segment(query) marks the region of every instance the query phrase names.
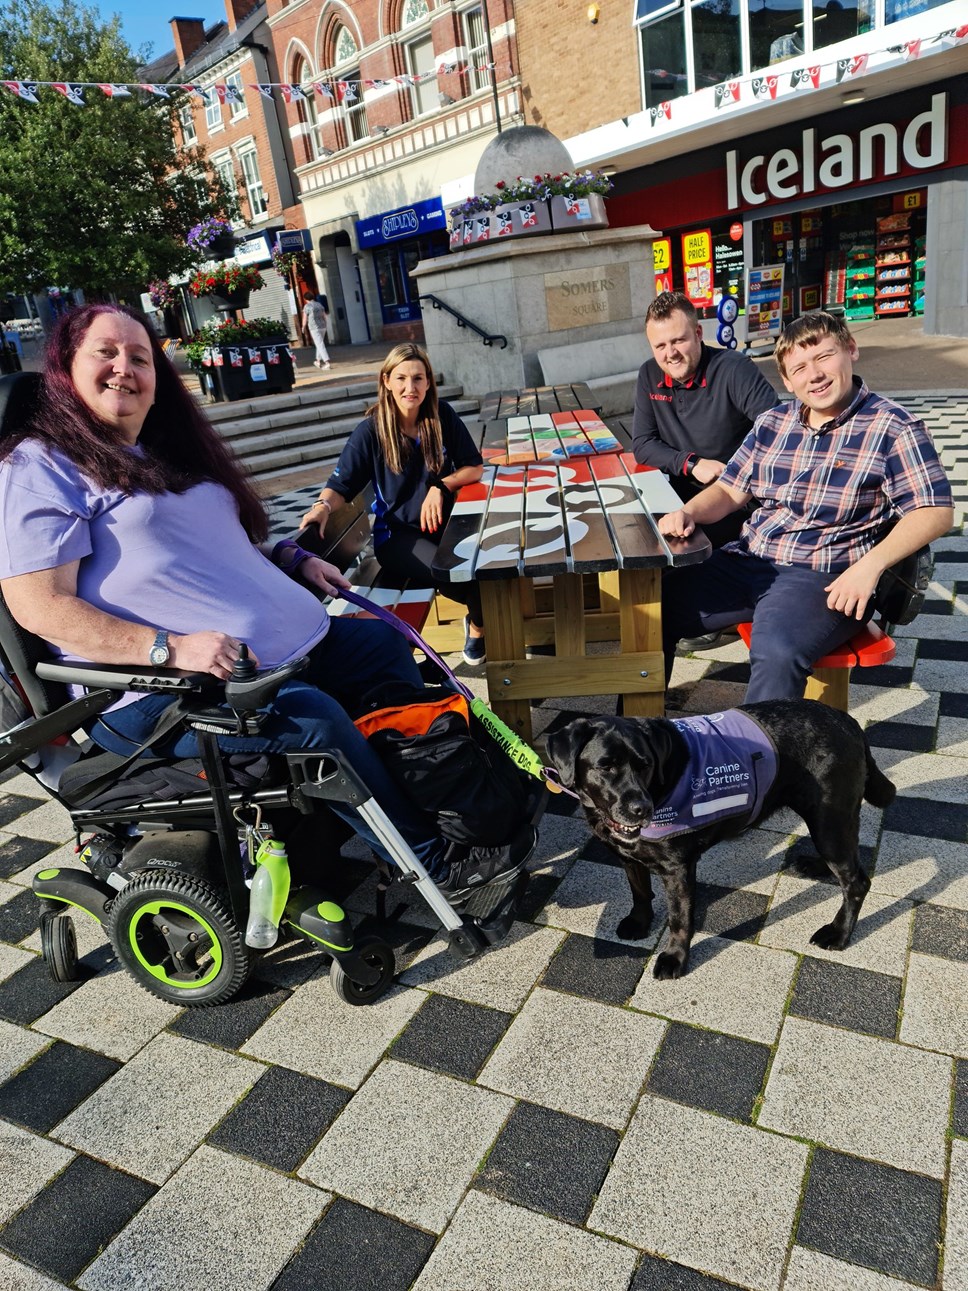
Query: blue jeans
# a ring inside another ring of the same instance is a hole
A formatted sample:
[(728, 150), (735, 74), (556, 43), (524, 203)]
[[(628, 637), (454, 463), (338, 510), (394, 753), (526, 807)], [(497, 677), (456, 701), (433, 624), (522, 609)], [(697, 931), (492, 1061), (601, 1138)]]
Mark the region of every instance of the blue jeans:
[[(848, 640), (860, 628), (860, 621), (828, 608), (826, 586), (836, 575), (803, 567), (779, 565), (741, 551), (718, 549), (702, 564), (665, 572), (662, 587), (663, 640), (667, 683), (671, 675), (677, 641), (710, 633), (742, 622), (753, 621), (750, 648), (751, 675), (744, 702), (801, 698), (814, 661)], [(870, 606), (863, 621), (871, 617), (874, 606)]]
[[(383, 682), (400, 681), (421, 689), (423, 682), (405, 638), (383, 622), (333, 617), (327, 635), (310, 653), (309, 671), (282, 686), (266, 711), (271, 715), (258, 736), (218, 736), (219, 747), (228, 752), (280, 753), (310, 749), (335, 749), (345, 755), (418, 858), (434, 878), (444, 877), (447, 867), (443, 860), (446, 844), (436, 831), (434, 822), (403, 795), (341, 704), (356, 703), (370, 689)], [(90, 735), (98, 744), (112, 752), (128, 755), (147, 738), (173, 697), (156, 693), (107, 715), (96, 723)], [(351, 807), (332, 802), (332, 809), (354, 829), (382, 859), (396, 867), (383, 843)], [(199, 756), (195, 732), (188, 731), (162, 743), (160, 752), (175, 759)]]

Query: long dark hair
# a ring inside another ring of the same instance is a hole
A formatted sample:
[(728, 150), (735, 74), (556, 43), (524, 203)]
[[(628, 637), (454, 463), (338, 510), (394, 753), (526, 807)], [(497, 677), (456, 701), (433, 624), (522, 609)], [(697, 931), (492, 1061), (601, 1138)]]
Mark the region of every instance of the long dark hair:
[[(268, 533), (266, 510), (233, 455), (194, 400), (164, 352), (150, 323), (142, 312), (119, 304), (90, 304), (69, 311), (59, 319), (47, 343), (40, 396), (35, 413), (24, 433), (10, 437), (0, 448), (1, 461), (24, 439), (30, 437), (56, 448), (69, 457), (83, 473), (104, 489), (157, 494), (168, 491), (180, 493), (204, 479), (223, 485), (236, 498), (240, 521), (252, 542), (262, 541)], [(122, 432), (99, 419), (78, 396), (70, 371), (79, 346), (96, 317), (106, 314), (124, 315), (142, 326), (149, 340), (156, 377), (155, 403), (148, 412), (138, 441), (145, 455), (131, 453)]]
[(418, 411), (417, 428), (421, 452), (428, 471), (436, 473), (442, 468), (444, 455), (437, 393), (433, 369), (427, 352), (416, 343), (404, 342), (394, 347), (385, 358), (378, 377), (379, 386), (377, 402), (366, 411), (375, 423), (380, 448), (390, 471), (395, 474), (402, 473), (404, 462), (412, 450), (412, 442), (403, 432), (399, 410), (385, 380), (397, 366), (404, 362), (417, 360), (424, 365), (428, 381), (428, 388)]

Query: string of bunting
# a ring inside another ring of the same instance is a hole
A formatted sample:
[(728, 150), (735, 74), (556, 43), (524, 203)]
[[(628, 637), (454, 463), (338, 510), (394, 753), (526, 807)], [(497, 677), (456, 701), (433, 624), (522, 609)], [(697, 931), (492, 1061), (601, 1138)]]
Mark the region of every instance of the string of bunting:
[(365, 89), (376, 90), (394, 85), (413, 86), (454, 73), (462, 74), (471, 70), (490, 73), (496, 65), (489, 63), (477, 66), (461, 63), (449, 63), (427, 72), (372, 79), (319, 81), (304, 85), (289, 83), (251, 83), (247, 88), (221, 82), (208, 87), (193, 83), (126, 83), (56, 82), (25, 80), (4, 80), (0, 82), (10, 93), (23, 102), (38, 103), (37, 90), (44, 88), (54, 89), (76, 106), (85, 106), (85, 93), (95, 88), (111, 99), (132, 98), (132, 91), (139, 90), (152, 97), (169, 99), (173, 91), (184, 91), (199, 99), (207, 106), (216, 99), (221, 104), (243, 104), (245, 99), (241, 89), (251, 88), (270, 100), (277, 90), (287, 104), (307, 100), (315, 96), (342, 105), (350, 105), (360, 101)]
[[(886, 54), (903, 57), (906, 62), (919, 58), (923, 47), (946, 41), (959, 44), (968, 39), (968, 24), (943, 31), (931, 38), (922, 38), (837, 60), (794, 69), (790, 72), (771, 72), (754, 77), (727, 80), (712, 87), (716, 111), (735, 103), (775, 99), (779, 96), (810, 89), (819, 89), (826, 73), (833, 71), (836, 80), (826, 83), (839, 84), (862, 75), (867, 71), (870, 58)], [(675, 99), (649, 107), (650, 126), (673, 119)]]

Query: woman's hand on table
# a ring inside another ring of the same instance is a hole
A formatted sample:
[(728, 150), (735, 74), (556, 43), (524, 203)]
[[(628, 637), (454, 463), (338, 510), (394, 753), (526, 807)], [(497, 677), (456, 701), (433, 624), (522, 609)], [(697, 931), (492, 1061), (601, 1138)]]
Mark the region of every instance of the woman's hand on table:
[(351, 588), (351, 583), (337, 567), (319, 557), (311, 557), (300, 564), (299, 574), (309, 584), (332, 596), (339, 596), (340, 590)]
[[(184, 635), (169, 634), (168, 643), (170, 652), (168, 666), (185, 671), (210, 673), (224, 680), (230, 677), (240, 652), (241, 643), (238, 639), (216, 631), (202, 631)], [(259, 661), (250, 651), (249, 658), (257, 666)]]
[(678, 509), (659, 518), (658, 523), (658, 529), (660, 534), (666, 537), (681, 538), (687, 538), (695, 531), (696, 525), (691, 515), (684, 509)]
[(436, 486), (432, 486), (428, 491), (421, 508), (420, 521), (420, 527), (423, 532), (435, 533), (443, 523), (445, 500), (443, 492)]

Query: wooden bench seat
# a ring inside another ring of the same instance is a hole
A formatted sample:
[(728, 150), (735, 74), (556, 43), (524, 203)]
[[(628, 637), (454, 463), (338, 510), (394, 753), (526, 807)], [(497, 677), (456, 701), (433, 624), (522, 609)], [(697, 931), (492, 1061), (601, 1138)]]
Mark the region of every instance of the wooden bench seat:
[[(893, 639), (871, 622), (860, 628), (849, 641), (816, 661), (811, 675), (807, 680), (804, 697), (822, 702), (841, 711), (847, 712), (849, 708), (849, 682), (853, 667), (873, 667), (888, 663), (895, 657), (896, 647)], [(739, 635), (749, 648), (752, 624), (748, 622), (736, 625)]]

